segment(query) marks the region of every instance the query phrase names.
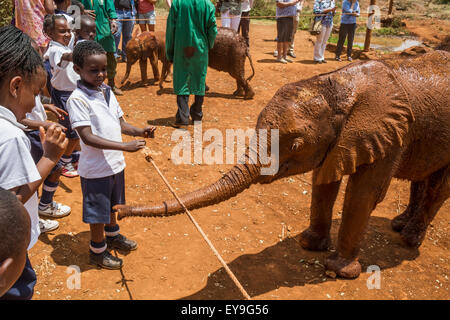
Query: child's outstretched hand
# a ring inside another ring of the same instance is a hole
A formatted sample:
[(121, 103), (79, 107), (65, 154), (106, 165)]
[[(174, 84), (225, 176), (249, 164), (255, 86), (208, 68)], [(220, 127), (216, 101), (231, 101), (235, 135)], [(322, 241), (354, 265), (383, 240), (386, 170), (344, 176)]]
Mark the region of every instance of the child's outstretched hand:
[(154, 134), (156, 129), (156, 127), (152, 126), (148, 126), (142, 129), (142, 134), (141, 136), (145, 138), (154, 138)]
[(44, 109), (45, 109), (53, 113), (59, 120), (63, 120), (65, 116), (68, 116), (68, 113), (64, 110), (55, 106), (56, 105), (50, 104), (44, 104)]
[(124, 147), (123, 151), (131, 152), (135, 152), (139, 150), (144, 148), (146, 143), (145, 140), (141, 139), (139, 140), (135, 140), (128, 142), (124, 143)]
[(55, 125), (51, 125), (46, 132), (43, 127), (39, 128), (40, 132), (40, 136), (43, 147), (43, 156), (49, 159), (56, 164), (59, 160), (65, 151), (67, 147), (68, 143), (68, 139), (67, 139), (65, 134), (61, 128)]

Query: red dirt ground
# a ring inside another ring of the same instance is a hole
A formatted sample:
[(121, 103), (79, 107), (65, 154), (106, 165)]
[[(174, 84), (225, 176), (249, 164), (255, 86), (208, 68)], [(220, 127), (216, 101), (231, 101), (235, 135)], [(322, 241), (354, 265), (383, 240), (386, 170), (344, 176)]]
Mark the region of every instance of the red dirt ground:
[[(325, 277), (323, 263), (329, 252), (309, 252), (302, 249), (298, 242), (298, 234), (308, 226), (311, 191), (310, 181), (311, 177), (309, 173), (280, 180), (268, 185), (254, 185), (236, 197), (217, 205), (193, 211), (193, 215), (250, 295), (256, 299), (449, 299), (449, 230), (450, 202), (445, 203), (429, 229), (425, 241), (419, 249), (411, 249), (404, 246), (398, 234), (390, 229), (390, 220), (405, 208), (409, 195), (409, 184), (404, 181), (393, 180), (385, 199), (376, 209), (371, 216), (360, 259), (364, 272), (371, 264), (381, 267), (381, 289), (368, 289), (367, 282), (370, 274), (363, 272), (359, 278), (354, 280), (334, 279)], [(34, 299), (242, 299), (241, 294), (186, 215), (182, 214), (167, 218), (130, 218), (120, 222), (122, 233), (138, 242), (138, 250), (123, 257), (124, 266), (122, 271), (100, 270), (88, 264), (89, 227), (82, 222), (82, 198), (79, 179), (62, 178), (62, 183), (56, 194), (56, 200), (72, 207), (71, 215), (60, 220), (60, 228), (52, 233), (41, 235), (40, 240), (30, 252), (30, 258), (38, 277)], [(247, 101), (232, 96), (236, 84), (227, 74), (208, 69), (207, 82), (211, 89), (205, 98), (203, 129), (217, 128), (224, 133), (226, 128), (254, 128), (258, 114), (282, 85), (333, 70), (347, 63), (334, 61), (332, 53), (326, 52), (327, 64), (316, 65), (311, 63), (313, 48), (308, 32), (298, 31), (296, 38), (296, 58), (294, 63), (285, 65), (275, 63), (272, 53), (275, 47), (275, 26), (251, 23), (251, 52), (257, 73), (251, 83), (256, 93), (255, 99)], [(171, 93), (172, 83), (166, 83), (166, 88), (158, 95), (158, 86), (138, 87), (128, 90), (118, 99), (125, 113), (126, 120), (137, 126), (152, 124), (158, 127), (155, 139), (147, 142), (151, 149), (162, 154), (154, 159), (172, 185), (180, 194), (216, 181), (232, 165), (175, 165), (169, 158), (175, 142), (171, 141), (172, 128), (168, 124), (176, 112), (175, 96)], [(126, 190), (128, 203), (145, 203), (171, 198), (170, 194), (155, 170), (145, 160), (141, 153), (127, 153)], [(343, 184), (333, 215), (332, 239), (335, 243), (340, 222), (345, 184)], [(67, 268), (72, 265), (80, 266), (81, 272), (81, 289), (69, 290)], [(139, 79), (139, 70), (136, 64), (129, 79), (135, 84)], [(124, 75), (125, 66), (122, 62), (118, 68), (118, 80)]]

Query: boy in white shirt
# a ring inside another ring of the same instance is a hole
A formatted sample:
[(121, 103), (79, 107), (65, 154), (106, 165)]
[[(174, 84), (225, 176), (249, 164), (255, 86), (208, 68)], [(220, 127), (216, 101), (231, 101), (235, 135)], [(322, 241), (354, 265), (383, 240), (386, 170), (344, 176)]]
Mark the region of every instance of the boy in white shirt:
[(78, 170), (80, 175), (83, 197), (83, 222), (90, 224), (91, 239), (90, 244), (90, 263), (109, 269), (118, 269), (122, 267), (123, 263), (122, 259), (115, 257), (108, 251), (107, 247), (127, 252), (136, 249), (137, 243), (121, 235), (119, 227), (116, 221), (116, 215), (112, 209), (116, 204), (125, 204), (125, 192), (124, 173), (125, 163), (122, 151), (135, 152), (145, 147), (145, 140), (141, 139), (128, 142), (122, 142), (122, 133), (130, 136), (153, 137), (155, 127), (137, 128), (125, 122), (122, 111), (111, 88), (103, 83), (106, 77), (107, 63), (106, 51), (95, 41), (84, 41), (77, 44), (73, 53), (74, 68), (81, 78), (76, 89), (72, 94), (67, 102), (67, 106), (73, 128), (76, 129), (81, 139), (81, 152)]
[[(54, 125), (49, 127), (45, 133), (44, 128), (40, 127), (41, 139), (43, 143), (43, 155), (36, 166), (30, 153), (30, 142), (23, 131), (25, 127), (17, 121), (24, 119), (26, 114), (32, 110), (35, 104), (35, 98), (45, 84), (46, 76), (41, 57), (31, 45), (31, 41), (29, 37), (18, 29), (12, 26), (0, 28), (0, 187), (13, 192), (26, 208), (31, 220), (31, 237), (28, 247), (29, 251), (37, 241), (40, 231), (39, 227), (37, 190), (41, 184), (59, 160), (66, 147), (68, 142), (62, 130)], [(20, 277), (9, 291), (1, 298), (10, 299), (30, 299), (33, 294), (34, 286), (36, 282), (36, 276), (27, 256), (25, 267)]]
[[(62, 15), (47, 15), (44, 20), (44, 32), (52, 39), (46, 52), (43, 58), (49, 61), (52, 76), (51, 81), (52, 90), (51, 91), (52, 102), (58, 107), (66, 111), (66, 104), (67, 100), (71, 94), (76, 88), (76, 82), (80, 79), (78, 74), (73, 70), (72, 55), (72, 49), (68, 46), (73, 37), (66, 18)], [(69, 118), (65, 117), (63, 120), (59, 120), (60, 124), (67, 128), (66, 135), (69, 140), (69, 144), (67, 149), (61, 159), (63, 167), (62, 174), (67, 177), (74, 177), (78, 176), (77, 172), (72, 163), (72, 153), (79, 143), (79, 138), (76, 132), (71, 127)]]

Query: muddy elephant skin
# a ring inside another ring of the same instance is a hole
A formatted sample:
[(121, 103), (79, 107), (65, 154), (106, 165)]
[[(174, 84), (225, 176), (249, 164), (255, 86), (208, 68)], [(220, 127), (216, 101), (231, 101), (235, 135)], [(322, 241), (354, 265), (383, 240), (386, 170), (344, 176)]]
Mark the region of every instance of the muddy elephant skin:
[[(254, 96), (254, 92), (249, 83), (249, 82), (253, 77), (255, 72), (250, 54), (244, 38), (240, 35), (236, 33), (233, 29), (220, 27), (217, 34), (213, 48), (209, 52), (209, 61), (208, 66), (216, 70), (229, 73), (236, 81), (237, 85), (237, 90), (232, 94), (238, 96), (244, 96), (244, 99), (252, 99)], [(245, 79), (245, 65), (246, 57), (248, 57), (253, 73), (249, 78)]]
[[(167, 75), (170, 73), (171, 63), (166, 59), (165, 52), (165, 32), (142, 32), (128, 42), (126, 47), (127, 63), (126, 73), (121, 82), (123, 84), (129, 77), (132, 65), (133, 65), (139, 60), (142, 82), (144, 85), (148, 82), (147, 75), (147, 59), (149, 59), (152, 67), (155, 85), (159, 81), (160, 88), (164, 87), (162, 84), (166, 79)], [(162, 62), (163, 66), (162, 65), (161, 77), (160, 75), (158, 67), (158, 60)]]
[[(186, 206), (191, 209), (208, 206), (233, 197), (254, 183), (267, 183), (283, 177), (313, 171), (310, 226), (300, 234), (300, 243), (303, 248), (311, 250), (326, 250), (330, 243), (330, 232), (333, 208), (343, 176), (348, 175), (341, 223), (338, 236), (336, 252), (326, 259), (327, 268), (343, 278), (356, 278), (361, 271), (358, 255), (370, 214), (385, 196), (392, 178), (411, 180), (410, 201), (405, 211), (392, 220), (392, 228), (398, 232), (407, 245), (417, 247), (422, 243), (428, 226), (450, 194), (450, 52), (437, 50), (415, 58), (359, 62), (348, 65), (338, 70), (286, 85), (279, 89), (259, 115), (256, 129), (279, 129), (279, 171), (273, 176), (260, 175), (262, 164), (239, 163), (215, 183), (180, 197)], [(183, 212), (177, 201), (173, 200), (161, 204), (142, 206), (116, 206), (120, 219), (129, 216), (164, 216)]]

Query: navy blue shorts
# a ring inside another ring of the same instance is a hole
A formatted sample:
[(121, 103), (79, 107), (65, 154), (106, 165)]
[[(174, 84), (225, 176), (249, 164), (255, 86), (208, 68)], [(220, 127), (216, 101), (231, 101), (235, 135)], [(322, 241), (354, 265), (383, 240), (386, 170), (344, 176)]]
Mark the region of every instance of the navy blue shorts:
[(23, 272), (19, 278), (14, 284), (4, 295), (0, 297), (0, 300), (31, 300), (34, 292), (34, 288), (37, 280), (35, 272), (31, 265), (30, 261), (27, 253), (25, 266)]
[[(42, 157), (43, 155), (43, 147), (40, 139), (39, 130), (35, 130), (31, 131), (25, 131), (25, 133), (30, 141), (31, 145), (31, 149), (30, 151), (35, 164), (37, 164)], [(50, 174), (63, 167), (59, 160), (58, 162), (52, 170)]]
[[(60, 91), (53, 88), (51, 94), (52, 101), (55, 105), (56, 106), (62, 109), (67, 112), (66, 104), (68, 99), (72, 93), (71, 91)], [(59, 120), (59, 123), (67, 129), (65, 133), (67, 138), (70, 139), (77, 139), (79, 138), (77, 133), (71, 126), (71, 124), (69, 116), (64, 116), (64, 120)]]
[(83, 199), (83, 222), (90, 224), (110, 224), (110, 219), (112, 211), (112, 207), (118, 204), (125, 204), (125, 192), (124, 169), (123, 171), (114, 175), (102, 178), (87, 179), (80, 176)]

